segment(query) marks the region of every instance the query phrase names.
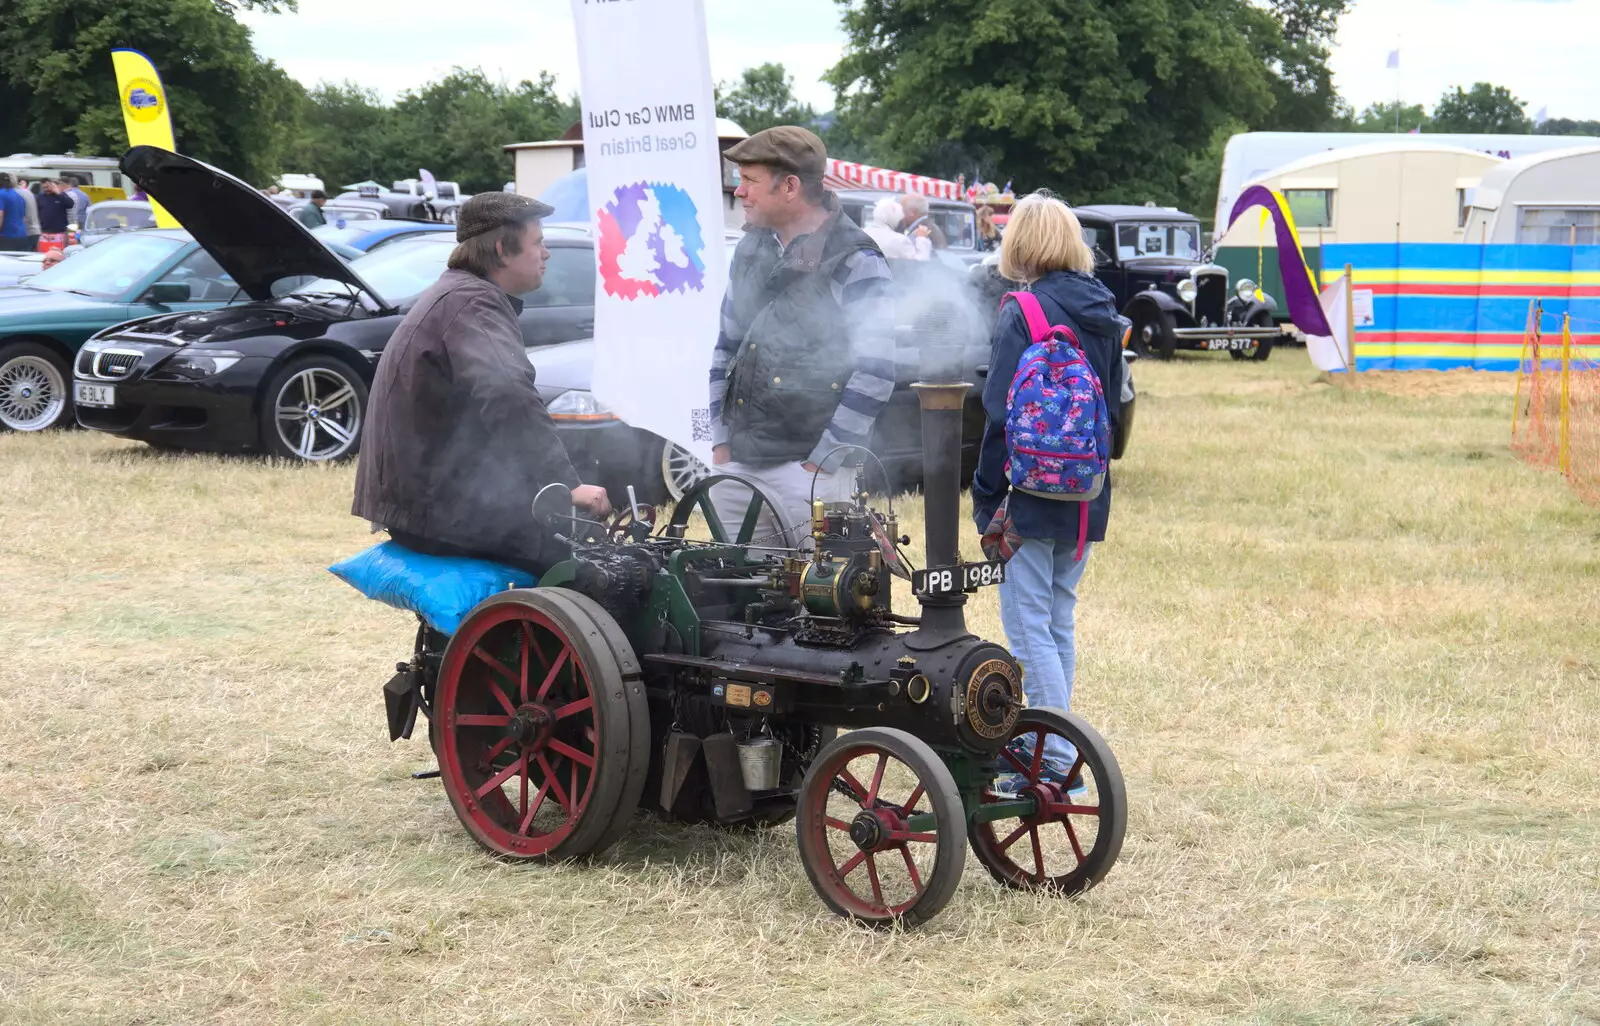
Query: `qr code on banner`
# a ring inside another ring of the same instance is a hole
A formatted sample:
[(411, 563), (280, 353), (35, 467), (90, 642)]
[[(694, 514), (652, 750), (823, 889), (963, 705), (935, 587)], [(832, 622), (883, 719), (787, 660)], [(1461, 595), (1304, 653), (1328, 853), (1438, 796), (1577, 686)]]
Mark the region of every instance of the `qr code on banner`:
[(692, 440), (696, 442), (713, 441), (713, 436), (709, 407), (691, 410)]

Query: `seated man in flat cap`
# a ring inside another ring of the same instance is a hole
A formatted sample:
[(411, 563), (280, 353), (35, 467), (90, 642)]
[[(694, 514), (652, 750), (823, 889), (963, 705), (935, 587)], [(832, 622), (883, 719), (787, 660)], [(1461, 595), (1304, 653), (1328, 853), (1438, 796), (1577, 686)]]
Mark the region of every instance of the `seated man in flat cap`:
[[(813, 475), (817, 500), (848, 500), (853, 481), (843, 456), (827, 454), (842, 444), (864, 444), (894, 388), (894, 310), (889, 266), (876, 243), (841, 212), (835, 197), (822, 186), (827, 154), (820, 138), (803, 128), (778, 125), (731, 146), (724, 155), (739, 165), (741, 183), (734, 194), (742, 200), (747, 232), (735, 251), (710, 376), (710, 402), (717, 470), (753, 478), (780, 505), (798, 535), (787, 542), (796, 546), (808, 538)], [(713, 497), (730, 538), (736, 535), (748, 503), (748, 491), (729, 482)]]
[(474, 196), (458, 211), (457, 244), (440, 279), (419, 297), (384, 349), (373, 382), (351, 512), (387, 529), (398, 543), (428, 554), (489, 559), (541, 572), (565, 556), (561, 548), (531, 517), (531, 503), (541, 487), (557, 481), (572, 487), (574, 501), (598, 518), (610, 512), (606, 494), (599, 486), (581, 485), (539, 395), (518, 322), (523, 294), (540, 287), (548, 255), (539, 221), (553, 209), (527, 197), (497, 192)]

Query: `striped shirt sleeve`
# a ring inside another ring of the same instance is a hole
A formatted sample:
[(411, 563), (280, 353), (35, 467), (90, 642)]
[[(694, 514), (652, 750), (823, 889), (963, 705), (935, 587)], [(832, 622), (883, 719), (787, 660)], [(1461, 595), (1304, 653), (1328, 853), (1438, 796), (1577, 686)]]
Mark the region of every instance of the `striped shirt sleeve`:
[(713, 432), (713, 445), (729, 444), (731, 438), (729, 426), (722, 416), (727, 387), (727, 369), (743, 338), (744, 328), (738, 324), (733, 315), (732, 282), (731, 281), (721, 306), (719, 333), (712, 357), (709, 374), (709, 414)]
[[(835, 271), (832, 284), (833, 295), (843, 311), (853, 355), (853, 369), (831, 421), (809, 457), (811, 463), (820, 465), (826, 455), (838, 446), (847, 444), (866, 445), (873, 425), (893, 393), (895, 373), (895, 316), (890, 269), (884, 257), (876, 250), (862, 248), (840, 263)], [(837, 469), (838, 457), (826, 469)]]

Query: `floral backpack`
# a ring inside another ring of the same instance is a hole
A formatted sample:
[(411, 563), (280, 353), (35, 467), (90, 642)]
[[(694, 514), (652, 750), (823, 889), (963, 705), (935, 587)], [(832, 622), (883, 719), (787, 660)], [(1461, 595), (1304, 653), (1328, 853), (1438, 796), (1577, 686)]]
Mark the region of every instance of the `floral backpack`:
[(1006, 434), (1008, 455), (1006, 467), (1011, 488), (1040, 498), (1080, 502), (1079, 559), (1087, 533), (1088, 505), (1104, 489), (1110, 454), (1109, 415), (1101, 381), (1079, 346), (1075, 332), (1062, 325), (1051, 326), (1036, 296), (1029, 292), (1009, 292), (1002, 301), (1015, 300), (1023, 312), (1033, 341), (1023, 354), (1008, 391)]

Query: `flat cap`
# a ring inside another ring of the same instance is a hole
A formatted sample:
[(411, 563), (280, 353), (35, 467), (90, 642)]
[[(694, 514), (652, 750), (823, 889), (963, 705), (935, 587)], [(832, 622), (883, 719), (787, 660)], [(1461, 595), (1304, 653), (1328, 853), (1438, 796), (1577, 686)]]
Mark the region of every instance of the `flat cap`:
[(727, 159), (737, 164), (758, 164), (780, 168), (801, 176), (821, 177), (825, 172), (827, 159), (826, 146), (816, 134), (802, 127), (785, 125), (766, 129), (729, 147), (723, 154)]
[(516, 194), (501, 192), (489, 192), (476, 195), (467, 200), (457, 211), (456, 238), (459, 243), (497, 228), (513, 224), (522, 224), (548, 216), (554, 212), (554, 208), (540, 201)]

